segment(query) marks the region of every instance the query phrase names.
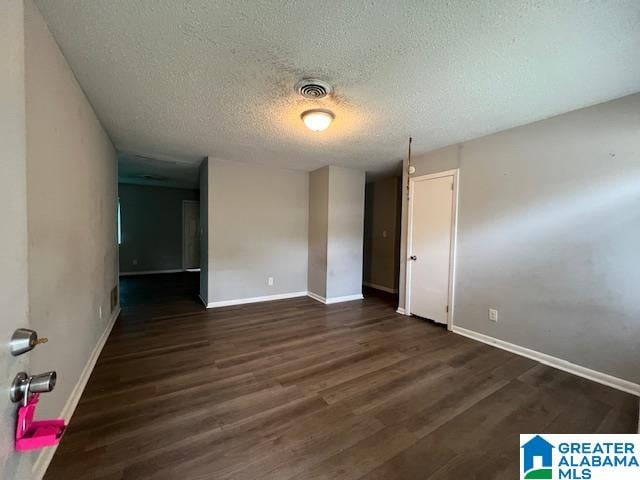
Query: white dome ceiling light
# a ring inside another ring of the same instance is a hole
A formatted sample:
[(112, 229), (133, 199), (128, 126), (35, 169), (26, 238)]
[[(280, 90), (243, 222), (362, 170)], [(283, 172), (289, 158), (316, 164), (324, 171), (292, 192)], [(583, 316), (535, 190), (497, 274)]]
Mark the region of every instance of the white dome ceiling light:
[(311, 130), (315, 132), (319, 132), (324, 130), (328, 128), (336, 116), (331, 111), (322, 109), (312, 109), (314, 110), (309, 110), (302, 113), (301, 117), (306, 126)]
[[(295, 86), (295, 90), (302, 96), (308, 99), (316, 100), (321, 99), (331, 94), (334, 91), (331, 85), (321, 80), (312, 78), (307, 78), (299, 81)], [(334, 112), (324, 109), (314, 109), (303, 112), (301, 115), (302, 120), (309, 129), (315, 132), (319, 132), (327, 129), (335, 118)]]

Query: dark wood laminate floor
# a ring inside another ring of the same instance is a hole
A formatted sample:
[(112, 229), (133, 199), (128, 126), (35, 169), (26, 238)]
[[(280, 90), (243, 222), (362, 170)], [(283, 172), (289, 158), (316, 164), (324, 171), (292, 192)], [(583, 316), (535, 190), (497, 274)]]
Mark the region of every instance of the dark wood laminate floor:
[(375, 295), (360, 301), (325, 306), (308, 297), (204, 311), (196, 299), (197, 273), (127, 278), (122, 285), (123, 311), (105, 347), (61, 445), (47, 473), (46, 479), (279, 479), (510, 479), (518, 478), (518, 433), (633, 432), (638, 422), (636, 398), (451, 333), (425, 321), (396, 314), (392, 297)]

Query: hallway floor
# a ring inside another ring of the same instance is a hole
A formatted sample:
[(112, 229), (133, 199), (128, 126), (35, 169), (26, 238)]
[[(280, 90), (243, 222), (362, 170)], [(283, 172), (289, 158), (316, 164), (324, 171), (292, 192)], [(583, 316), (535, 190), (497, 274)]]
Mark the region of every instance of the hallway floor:
[(124, 278), (122, 285), (123, 311), (103, 351), (63, 441), (47, 473), (46, 479), (172, 479), (369, 479), (447, 479), (476, 478), (513, 480), (519, 473), (519, 433), (634, 433), (637, 425), (638, 399), (628, 395), (451, 333), (428, 322), (396, 314), (393, 297), (371, 294), (364, 300), (326, 306), (306, 297), (204, 311), (196, 296), (198, 273)]

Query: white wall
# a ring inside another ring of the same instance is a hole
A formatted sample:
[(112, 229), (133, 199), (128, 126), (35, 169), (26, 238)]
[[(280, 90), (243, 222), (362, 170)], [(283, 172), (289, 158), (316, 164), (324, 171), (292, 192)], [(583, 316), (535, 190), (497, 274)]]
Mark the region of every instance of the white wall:
[[(209, 221), (208, 296), (209, 303), (307, 291), (308, 225), (308, 173), (209, 158), (208, 217)], [(267, 286), (267, 279), (274, 276), (274, 286)]]
[[(616, 100), (436, 151), (414, 159), (416, 176), (454, 168), (460, 168), (458, 243), (455, 312), (456, 325), (572, 362), (579, 365), (640, 384), (640, 308), (638, 283), (640, 273), (640, 93)], [(499, 309), (499, 323), (490, 322), (487, 317), (488, 307)], [(406, 230), (406, 212), (402, 224)]]
[(8, 343), (15, 328), (28, 326), (27, 209), (26, 144), (24, 66), (24, 27), (23, 4), (19, 1), (0, 2), (0, 90), (0, 197), (0, 215), (2, 219), (2, 228), (0, 238), (0, 310), (2, 317), (0, 321), (0, 336), (2, 344), (0, 351), (0, 391), (3, 395), (0, 413), (0, 479), (30, 479), (32, 455), (14, 452), (15, 427), (17, 406), (9, 402), (8, 395), (9, 386), (16, 373), (28, 369), (29, 355), (14, 357), (9, 354)]
[(50, 341), (31, 352), (33, 373), (57, 369), (58, 381), (55, 391), (42, 397), (38, 415), (45, 417), (60, 414), (111, 316), (110, 292), (117, 283), (116, 207), (117, 183), (117, 166), (114, 148), (35, 6), (29, 0), (25, 4), (27, 168), (29, 254), (29, 295), (31, 326)]

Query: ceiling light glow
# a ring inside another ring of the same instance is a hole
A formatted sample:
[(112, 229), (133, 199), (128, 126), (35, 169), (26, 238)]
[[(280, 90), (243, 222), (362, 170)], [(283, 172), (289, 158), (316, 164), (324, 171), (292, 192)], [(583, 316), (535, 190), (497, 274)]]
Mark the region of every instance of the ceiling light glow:
[(316, 110), (309, 110), (302, 113), (301, 117), (307, 127), (311, 130), (317, 132), (322, 131), (328, 128), (336, 116), (329, 110), (314, 109)]

